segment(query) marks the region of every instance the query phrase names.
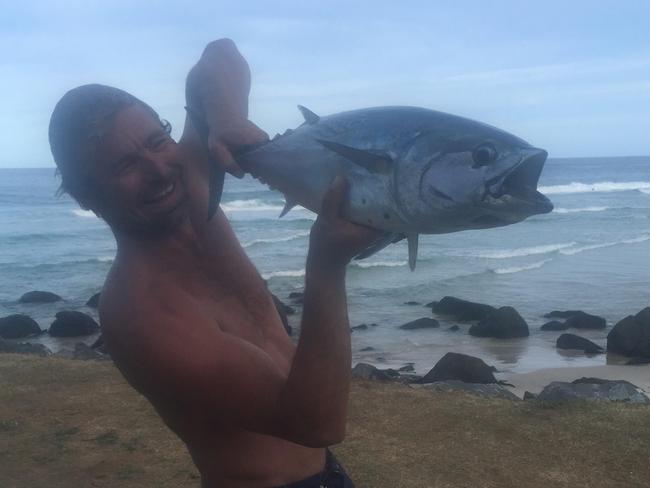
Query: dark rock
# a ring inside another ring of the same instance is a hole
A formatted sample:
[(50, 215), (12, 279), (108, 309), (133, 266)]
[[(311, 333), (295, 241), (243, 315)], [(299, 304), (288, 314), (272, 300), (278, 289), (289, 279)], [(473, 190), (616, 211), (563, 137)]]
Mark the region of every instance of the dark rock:
[(438, 381), (453, 380), (457, 380), (469, 383), (498, 383), (493, 374), (494, 370), (479, 358), (463, 354), (449, 352), (422, 378), (421, 383), (430, 383)]
[(523, 400), (527, 401), (528, 400), (535, 400), (537, 397), (537, 395), (528, 391), (525, 391), (523, 396)]
[(49, 330), (49, 334), (54, 337), (69, 337), (89, 335), (99, 331), (100, 327), (94, 319), (88, 315), (82, 312), (65, 310), (58, 312), (54, 321), (51, 325)]
[(454, 316), (457, 320), (465, 321), (482, 320), (495, 311), (496, 309), (490, 305), (472, 302), (454, 297), (450, 296), (446, 296), (432, 306), (433, 313)]
[(631, 315), (618, 322), (609, 333), (607, 337), (607, 350), (613, 352), (627, 356), (631, 356), (641, 358), (650, 358), (650, 307), (647, 307), (634, 316)]
[(304, 293), (302, 292), (291, 292), (289, 295), (289, 299), (291, 299), (294, 304), (302, 304), (304, 299)]
[(6, 341), (0, 338), (0, 353), (30, 354), (45, 357), (51, 355), (51, 351), (45, 346), (41, 344), (21, 343), (17, 343)]
[(618, 401), (636, 403), (650, 403), (650, 399), (640, 391), (637, 387), (626, 381), (620, 381), (598, 380), (598, 383), (591, 383), (581, 382), (577, 383), (559, 382), (553, 382), (546, 386), (538, 396), (537, 400), (552, 402), (567, 400), (579, 399), (609, 401)]
[(370, 325), (371, 327), (375, 327), (379, 325), (376, 323), (371, 323)]
[(569, 327), (566, 322), (555, 321), (551, 321), (546, 323), (541, 326), (541, 330), (546, 331), (563, 331), (568, 329)]
[(37, 322), (27, 315), (21, 314), (13, 314), (0, 319), (0, 338), (9, 339), (17, 339), (39, 334), (42, 332)]
[(26, 293), (22, 295), (18, 301), (21, 303), (50, 303), (62, 300), (61, 297), (53, 293), (44, 291), (32, 291)]
[(87, 302), (86, 301), (86, 306), (97, 309), (98, 307), (101, 293), (98, 292), (91, 296)]
[(438, 304), (440, 302), (436, 301), (432, 301), (424, 305), (425, 307), (432, 308)]
[(401, 325), (400, 324), (399, 328), (405, 330), (411, 330), (427, 328), (436, 328), (440, 325), (438, 321), (434, 319), (428, 318), (421, 318)]
[(546, 314), (542, 317), (549, 318), (563, 318), (565, 319), (577, 314), (584, 313), (584, 312), (576, 310), (569, 310), (567, 311), (553, 311)]
[(514, 308), (507, 306), (500, 308), (489, 315), (478, 323), (472, 326), (469, 331), (470, 335), (479, 337), (510, 338), (526, 337), (529, 336), (529, 330), (526, 322)]
[(92, 348), (84, 343), (76, 343), (74, 351), (72, 355), (73, 359), (81, 360), (85, 360), (106, 359), (105, 355), (100, 353), (97, 349)]
[(407, 364), (403, 366), (398, 369), (399, 372), (413, 372), (415, 371), (413, 363), (407, 363)]
[(650, 364), (650, 357), (646, 358), (639, 357), (635, 357), (626, 362), (625, 365), (639, 365)]
[(375, 349), (374, 347), (368, 346), (369, 347), (365, 347), (360, 350), (361, 352), (365, 352), (374, 351)]
[(352, 370), (352, 376), (355, 377), (370, 380), (377, 380), (384, 381), (392, 379), (387, 373), (369, 364), (365, 363), (357, 363)]
[(446, 330), (453, 331), (457, 331), (461, 328), (457, 325), (454, 325), (450, 327)]
[(417, 305), (420, 305), (420, 302), (414, 301), (408, 301), (403, 303), (406, 305), (415, 306)]
[(606, 328), (606, 321), (604, 318), (583, 312), (579, 312), (567, 318), (566, 323), (569, 327), (581, 329), (602, 329)]
[(368, 329), (368, 325), (366, 324), (362, 324), (355, 326), (351, 327), (351, 330), (366, 330)]
[(292, 309), (288, 307), (277, 297), (272, 293), (271, 294), (272, 298), (276, 309), (279, 315), (282, 322), (284, 328), (288, 335), (292, 335), (292, 327), (289, 325), (287, 317), (287, 308)]
[(486, 384), (468, 383), (456, 380), (447, 380), (445, 381), (438, 381), (424, 385), (417, 385), (421, 388), (438, 392), (464, 392), (487, 397), (493, 397), (516, 401), (520, 401), (519, 397), (502, 386), (497, 384)]
[(572, 334), (567, 333), (560, 335), (556, 342), (557, 349), (572, 349), (581, 350), (588, 354), (604, 353), (604, 349), (588, 339)]

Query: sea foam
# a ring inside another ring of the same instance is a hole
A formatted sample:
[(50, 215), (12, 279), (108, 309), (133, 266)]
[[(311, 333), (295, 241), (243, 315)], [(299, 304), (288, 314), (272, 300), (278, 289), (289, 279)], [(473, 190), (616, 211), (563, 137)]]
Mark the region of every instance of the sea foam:
[(93, 211), (89, 210), (77, 209), (73, 209), (72, 212), (75, 215), (79, 217), (86, 218), (97, 218), (96, 214)]
[(304, 277), (306, 272), (304, 268), (299, 270), (287, 270), (271, 272), (262, 274), (262, 278), (266, 280), (276, 277)]
[(507, 267), (490, 270), (497, 274), (509, 274), (516, 273), (529, 270), (538, 269), (542, 267), (546, 263), (551, 261), (551, 259), (547, 259), (542, 261), (537, 262), (526, 265), (515, 267)]
[(585, 207), (583, 208), (556, 208), (552, 211), (555, 213), (562, 214), (576, 213), (589, 212), (600, 212), (605, 211), (611, 209), (611, 207)]
[(574, 248), (560, 250), (559, 252), (564, 255), (574, 255), (586, 251), (604, 248), (611, 247), (623, 244), (632, 244), (644, 242), (650, 240), (650, 235), (644, 235), (639, 237), (618, 241), (614, 241), (601, 243), (597, 243)]
[(564, 249), (569, 248), (576, 245), (576, 242), (570, 242), (566, 243), (562, 243), (509, 249), (489, 251), (480, 251), (472, 254), (476, 257), (495, 259), (506, 259), (516, 257), (523, 257), (531, 255), (545, 254), (563, 250)]
[(547, 186), (541, 186), (537, 189), (544, 194), (550, 195), (555, 194), (571, 194), (580, 193), (601, 192), (638, 191), (650, 191), (650, 181), (641, 181), (619, 182), (604, 181), (591, 183), (573, 182), (568, 184)]
[(275, 243), (286, 242), (301, 238), (306, 237), (310, 235), (310, 231), (304, 231), (286, 236), (270, 238), (262, 238), (254, 239), (241, 245), (246, 248), (259, 244), (266, 244)]

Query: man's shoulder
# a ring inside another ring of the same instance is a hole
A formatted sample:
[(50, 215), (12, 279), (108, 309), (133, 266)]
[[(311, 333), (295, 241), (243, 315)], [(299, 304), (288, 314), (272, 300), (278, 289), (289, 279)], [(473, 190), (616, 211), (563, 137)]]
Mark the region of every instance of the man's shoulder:
[(165, 309), (180, 301), (186, 300), (183, 293), (172, 286), (163, 279), (157, 279), (156, 272), (141, 266), (134, 266), (129, 263), (120, 263), (112, 268), (108, 275), (102, 292), (99, 309), (100, 316), (104, 332), (108, 334), (120, 334), (127, 333), (132, 334), (152, 328), (165, 313)]

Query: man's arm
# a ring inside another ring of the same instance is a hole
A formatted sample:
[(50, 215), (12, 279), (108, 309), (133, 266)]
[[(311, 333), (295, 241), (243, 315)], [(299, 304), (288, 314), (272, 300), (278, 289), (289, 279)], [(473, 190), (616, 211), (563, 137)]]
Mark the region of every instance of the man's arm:
[[(186, 105), (203, 118), (210, 128), (209, 143), (209, 150), (218, 163), (228, 172), (241, 178), (245, 173), (236, 163), (231, 153), (234, 148), (257, 144), (269, 139), (267, 134), (248, 120), (248, 100), (251, 83), (250, 69), (246, 61), (230, 39), (220, 39), (207, 45), (199, 61), (189, 72), (186, 82)], [(184, 132), (179, 142), (183, 145), (202, 149), (202, 145), (189, 117), (186, 117)]]
[[(345, 194), (345, 183), (339, 180), (328, 193), (322, 211), (313, 227), (307, 267), (303, 323), (300, 339), (288, 375), (265, 350), (241, 338), (221, 330), (211, 317), (202, 312), (189, 296), (148, 296), (130, 309), (107, 310), (106, 322), (133, 323), (132, 327), (106, 328), (123, 331), (107, 335), (107, 341), (117, 363), (130, 381), (155, 402), (173, 403), (186, 412), (215, 424), (270, 435), (311, 447), (321, 447), (340, 442), (344, 437), (350, 375), (350, 337), (344, 285), (345, 267), (350, 257), (376, 237), (376, 232), (340, 219), (339, 210)], [(113, 301), (128, 300), (128, 297), (114, 297)]]

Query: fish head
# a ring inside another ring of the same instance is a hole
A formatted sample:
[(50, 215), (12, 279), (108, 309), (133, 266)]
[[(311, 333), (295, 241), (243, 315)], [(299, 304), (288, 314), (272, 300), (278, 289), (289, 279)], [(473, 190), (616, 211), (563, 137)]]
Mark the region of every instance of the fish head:
[(396, 185), (399, 204), (408, 220), (420, 228), (431, 228), (433, 232), (494, 227), (516, 223), (532, 215), (550, 212), (553, 206), (549, 199), (537, 191), (537, 184), (547, 156), (546, 151), (534, 147), (519, 138), (493, 127), (464, 119), (456, 118), (443, 129), (422, 133), (417, 135), (396, 173)]

